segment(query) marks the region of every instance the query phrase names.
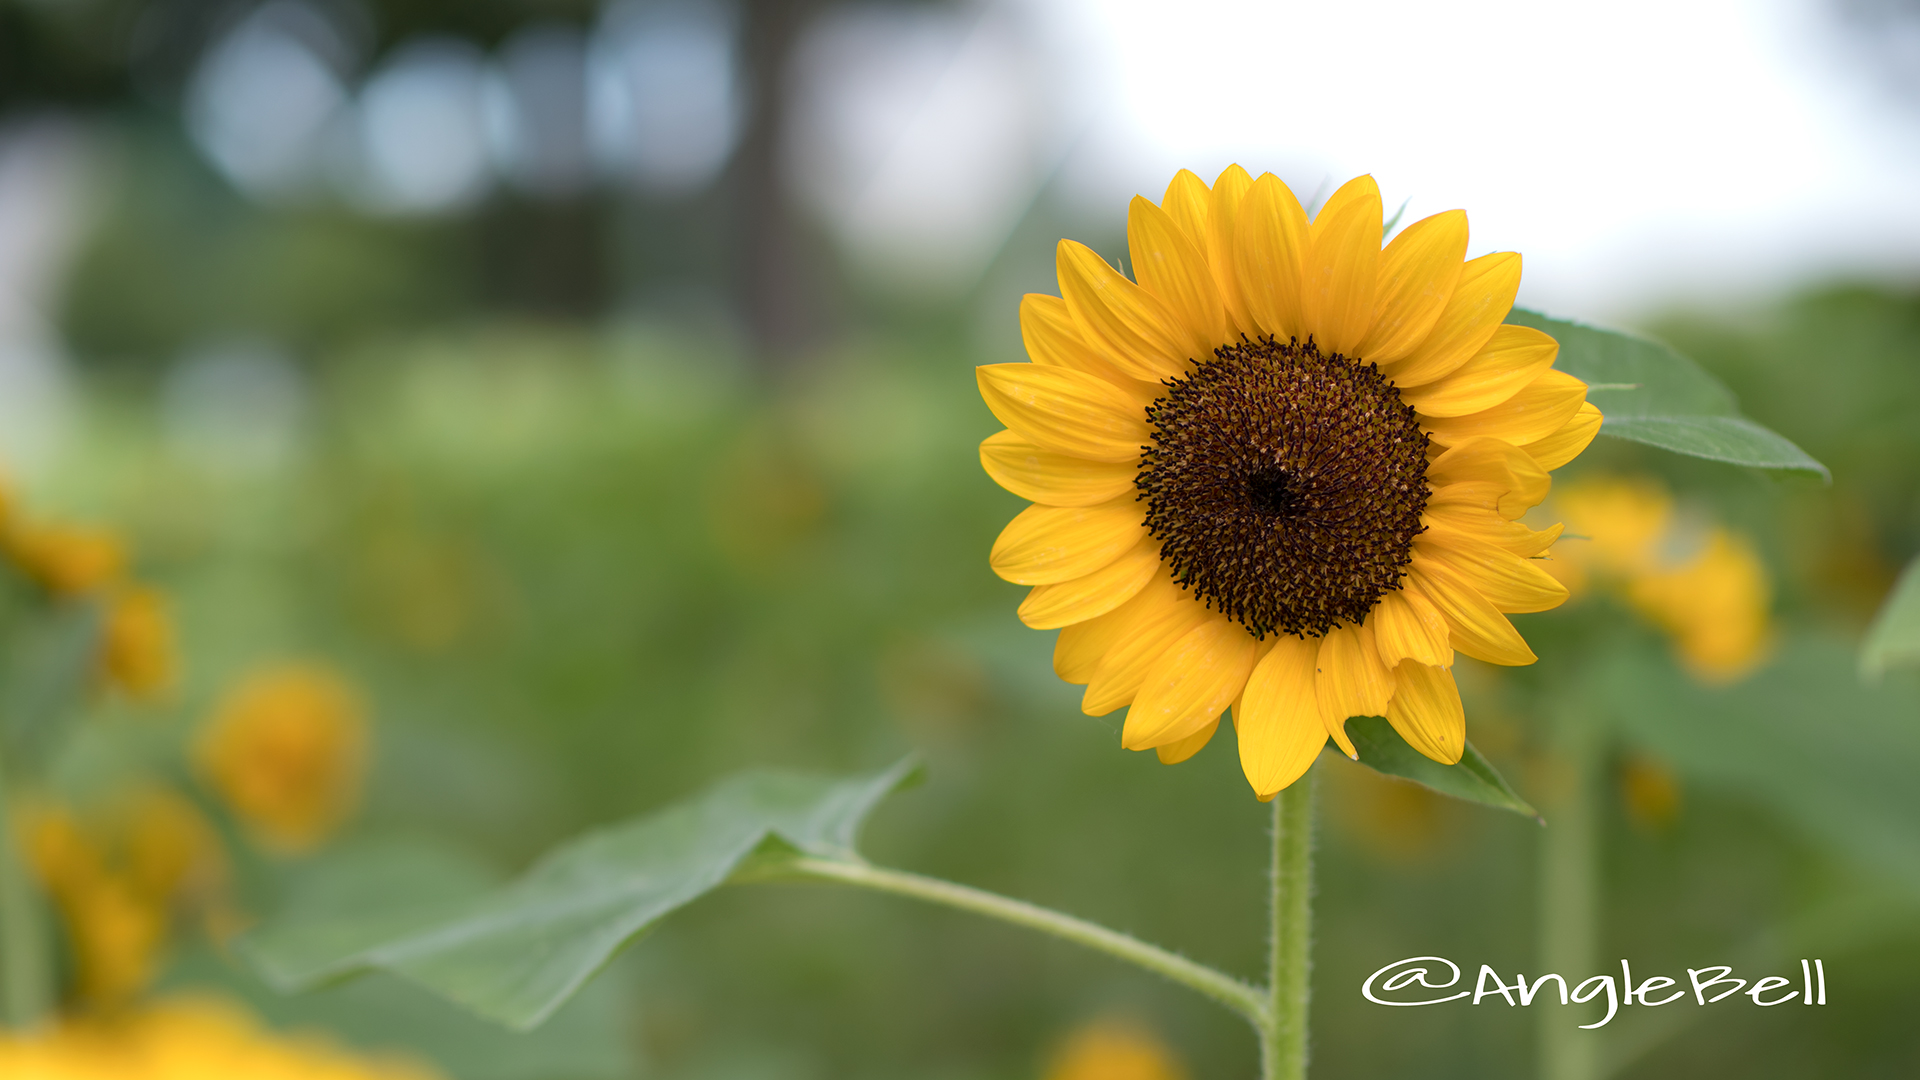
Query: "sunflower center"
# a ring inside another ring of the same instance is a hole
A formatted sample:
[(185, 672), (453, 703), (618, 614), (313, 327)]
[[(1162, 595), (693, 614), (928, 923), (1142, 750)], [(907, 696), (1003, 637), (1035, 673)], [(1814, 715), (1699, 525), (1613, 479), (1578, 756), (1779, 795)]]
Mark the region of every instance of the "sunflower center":
[(1146, 521), (1178, 583), (1261, 639), (1277, 631), (1304, 637), (1323, 635), (1340, 622), (1359, 622), (1382, 594), (1399, 587), (1427, 500), (1427, 435), (1376, 365), (1321, 352), (1315, 344), (1241, 340), (1174, 381), (1147, 411), (1154, 435), (1134, 482), (1147, 506)]

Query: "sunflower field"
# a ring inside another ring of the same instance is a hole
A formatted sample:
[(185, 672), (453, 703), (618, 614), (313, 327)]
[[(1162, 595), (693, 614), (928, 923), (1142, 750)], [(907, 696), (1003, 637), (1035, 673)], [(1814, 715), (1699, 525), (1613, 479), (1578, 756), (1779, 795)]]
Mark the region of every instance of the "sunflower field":
[[(209, 83), (90, 61), (68, 44), (132, 17), (86, 23), (0, 0), (0, 25), (38, 65), (1, 87), (0, 228), (26, 240), (68, 198), (75, 226), (38, 286), (0, 301), (0, 1032), (0, 1077), (393, 1080), (1200, 1080), (1212, 1077), (1902, 1077), (1920, 1073), (1920, 549), (1920, 280), (1863, 265), (1605, 318), (1530, 297), (1519, 257), (1468, 239), (1468, 207), (1396, 215), (1371, 176), (1329, 181), (1248, 153), (1100, 202), (1051, 174), (964, 288), (906, 294), (875, 283), (854, 244), (765, 190), (775, 143), (746, 118), (709, 176), (671, 194), (542, 188), (544, 172), (423, 210), (258, 181), (214, 136)], [(418, 28), (484, 43), (503, 94), (538, 10), (501, 15), (277, 3), (220, 22), (228, 42), (333, 18), (377, 57)], [(557, 5), (543, 17), (632, 34), (695, 55), (701, 5)], [(738, 117), (755, 117), (754, 48), (826, 48), (749, 2), (718, 23), (740, 37)], [(882, 5), (874, 26), (945, 5)]]

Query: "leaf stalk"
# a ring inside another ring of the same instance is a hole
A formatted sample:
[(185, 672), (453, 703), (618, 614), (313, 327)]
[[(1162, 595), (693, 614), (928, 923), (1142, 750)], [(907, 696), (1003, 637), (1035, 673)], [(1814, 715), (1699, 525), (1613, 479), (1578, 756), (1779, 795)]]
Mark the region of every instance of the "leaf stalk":
[(855, 862), (798, 855), (780, 864), (774, 876), (828, 881), (910, 897), (1036, 930), (1104, 953), (1153, 972), (1211, 998), (1245, 1017), (1262, 1035), (1263, 1043), (1272, 1025), (1268, 992), (1217, 970), (1110, 928), (1019, 900), (930, 877)]
[(1307, 1064), (1311, 926), (1313, 781), (1311, 772), (1274, 799), (1270, 960), (1268, 986), (1256, 986), (1122, 932), (1020, 900), (918, 874), (882, 868), (855, 860), (797, 854), (761, 863), (735, 881), (816, 879), (914, 898), (1035, 930), (1103, 953), (1152, 972), (1215, 1000), (1245, 1018), (1259, 1035), (1263, 1080), (1305, 1080)]

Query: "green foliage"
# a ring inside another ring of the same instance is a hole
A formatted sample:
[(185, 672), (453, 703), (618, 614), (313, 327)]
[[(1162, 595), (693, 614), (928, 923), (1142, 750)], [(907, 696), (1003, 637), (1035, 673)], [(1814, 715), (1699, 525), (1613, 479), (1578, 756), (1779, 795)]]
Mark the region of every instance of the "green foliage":
[(1596, 708), (1630, 738), (1704, 784), (1769, 807), (1825, 847), (1850, 855), (1862, 866), (1920, 892), (1920, 839), (1912, 825), (1920, 819), (1920, 788), (1911, 779), (1920, 773), (1920, 687), (1903, 679), (1865, 686), (1855, 677), (1852, 646), (1844, 640), (1817, 634), (1795, 634), (1780, 642), (1778, 660), (1745, 681), (1729, 687), (1706, 687), (1680, 673), (1668, 659), (1624, 645), (1608, 649), (1593, 669), (1583, 703)]
[[(302, 1030), (321, 1028), (354, 1045), (378, 1050), (404, 1046), (459, 1080), (621, 1080), (634, 1074), (634, 1056), (626, 1030), (632, 995), (628, 979), (597, 979), (533, 1032), (513, 1032), (395, 976), (373, 973), (294, 996), (265, 985), (234, 958), (202, 947), (188, 952), (172, 965), (162, 991), (206, 992), (209, 988), (239, 999), (275, 1028)], [(317, 865), (301, 868), (294, 881), (294, 895), (303, 910), (343, 902), (343, 898), (307, 895), (307, 888), (325, 888), (378, 874), (404, 874), (407, 884), (427, 889), (469, 889), (474, 896), (500, 883), (491, 867), (442, 843), (419, 838), (392, 837), (377, 842), (356, 844), (322, 856)]]
[(1360, 756), (1360, 762), (1385, 775), (1406, 779), (1455, 798), (1513, 812), (1538, 820), (1538, 812), (1518, 796), (1497, 771), (1469, 741), (1461, 761), (1447, 766), (1416, 751), (1382, 717), (1354, 717), (1347, 721), (1346, 730)]
[(1857, 285), (1824, 288), (1775, 303), (1673, 316), (1657, 324), (1659, 334), (1727, 380), (1748, 413), (1787, 435), (1834, 471), (1835, 484), (1748, 485), (1715, 481), (1704, 468), (1684, 477), (1695, 498), (1711, 499), (1764, 543), (1771, 563), (1782, 571), (1775, 584), (1781, 617), (1865, 629), (1885, 603), (1901, 569), (1920, 548), (1920, 425), (1913, 421), (1920, 400), (1920, 293)]
[(273, 983), (291, 989), (366, 969), (388, 970), (509, 1026), (524, 1030), (539, 1025), (628, 943), (650, 931), (662, 918), (721, 886), (758, 852), (792, 851), (832, 858), (853, 859), (856, 831), (875, 803), (910, 779), (914, 766), (907, 760), (873, 776), (841, 781), (764, 771), (736, 776), (695, 800), (590, 834), (559, 847), (505, 889), (473, 896), (471, 881), (429, 862), (374, 858), (316, 889), (272, 925), (248, 937), (243, 948)]
[(116, 150), (131, 159), (124, 190), (110, 192), (109, 210), (78, 252), (61, 294), (59, 321), (68, 343), (84, 361), (151, 366), (211, 340), (258, 339), (302, 352), (339, 345), (377, 327), (411, 325), (456, 311), (474, 290), (456, 239), (443, 224), (387, 224), (323, 205), (262, 212), (230, 190), (169, 133), (129, 126)]
[(0, 1024), (25, 1027), (41, 1023), (56, 1001), (57, 987), (53, 952), (43, 931), (52, 921), (29, 866), (17, 814), (37, 792), (35, 782), (50, 752), (99, 688), (103, 625), (102, 605), (97, 598), (57, 599), (27, 582), (15, 566), (0, 566)]
[(1860, 668), (1865, 677), (1878, 677), (1890, 668), (1920, 666), (1920, 558), (1915, 558), (1906, 568), (1892, 590), (1869, 630), (1861, 651)]
[(5, 613), (0, 615), (0, 695), (0, 739), (5, 739), (4, 753), (38, 757), (55, 728), (72, 718), (98, 683), (103, 615), (100, 602), (91, 598), (53, 604), (42, 597), (27, 599), (17, 581), (6, 583)]
[[(969, 447), (993, 425), (970, 387), (969, 356), (946, 343), (886, 338), (829, 353), (771, 396), (737, 380), (726, 349), (711, 342), (489, 326), (368, 344), (316, 376), (308, 441), (289, 464), (247, 487), (196, 472), (132, 410), (102, 417), (85, 475), (67, 481), (133, 535), (177, 600), (189, 653), (181, 713), (191, 721), (233, 676), (261, 658), (320, 653), (355, 673), (376, 708), (375, 776), (360, 829), (374, 837), (409, 829), (513, 867), (592, 825), (687, 798), (690, 779), (766, 762), (834, 772), (915, 748), (930, 761), (928, 789), (876, 818), (866, 844), (879, 860), (1085, 915), (1247, 977), (1258, 977), (1267, 816), (1248, 794), (1229, 737), (1176, 768), (1118, 749), (1117, 719), (1085, 718), (1049, 668), (1047, 642), (1012, 617), (1021, 590), (992, 578), (984, 554), (1017, 503), (982, 476)], [(517, 1037), (448, 1004), (445, 1009), (500, 1038), (546, 1039), (609, 988), (631, 994), (605, 1007), (662, 1080), (739, 1077), (1029, 1076), (1067, 1030), (1114, 1008), (1149, 1017), (1196, 1076), (1252, 1073), (1239, 1021), (1183, 990), (970, 917), (835, 889), (772, 884), (717, 892), (681, 912), (534, 1033)], [(1536, 826), (1341, 769), (1359, 783), (1324, 782), (1320, 904), (1315, 1075), (1395, 1076), (1454, 1061), (1465, 1075), (1519, 1075), (1534, 1016), (1519, 1010), (1406, 1010), (1389, 1020), (1349, 990), (1387, 959), (1436, 952), (1524, 967)], [(1839, 594), (1801, 556), (1853, 528), (1846, 503), (1864, 503), (1881, 559), (1912, 552), (1916, 378), (1907, 359), (1920, 332), (1881, 307), (1824, 307), (1720, 336), (1675, 337), (1735, 387), (1744, 406), (1834, 466), (1835, 486), (1757, 484), (1741, 471), (1616, 440), (1597, 451), (1664, 474), (1686, 498), (1739, 509), (1777, 571), (1783, 621)], [(1690, 716), (1659, 713), (1627, 736), (1680, 773), (1685, 807), (1666, 833), (1609, 819), (1608, 940), (1637, 961), (1733, 955), (1852, 870), (1838, 848), (1764, 790), (1810, 759), (1802, 740), (1752, 737), (1731, 707), (1712, 726), (1738, 754), (1722, 763), (1711, 740), (1678, 757), (1650, 737), (1684, 735)], [(1849, 998), (1886, 1004), (1842, 1033), (1795, 1023), (1755, 1032), (1704, 1024), (1635, 1075), (1812, 1075), (1793, 1062), (1846, 1061), (1846, 1074), (1902, 1074), (1914, 949), (1884, 938), (1827, 959), (1864, 983)], [(1602, 705), (1560, 658), (1607, 662), (1619, 646), (1560, 629), (1598, 617), (1594, 605), (1517, 618), (1543, 663), (1461, 676), (1474, 743), (1531, 797), (1541, 772), (1530, 740), (1562, 702)], [(452, 1058), (397, 1000), (440, 1001), (401, 977), (376, 972), (298, 995), (249, 997), (277, 1024), (324, 1023), (364, 1046), (415, 1045), (462, 1080), (527, 1043), (474, 1043), (477, 1065)], [(1857, 712), (1886, 702), (1734, 689), (1744, 707), (1800, 708), (1832, 736), (1805, 775), (1824, 776), (1846, 753), (1879, 754), (1898, 711), (1851, 745)], [(271, 926), (335, 904), (325, 855), (247, 906)], [(1758, 680), (1853, 681), (1850, 644)], [(478, 902), (496, 879), (447, 863), (448, 899)], [(1656, 648), (1626, 674), (1686, 683)], [(1851, 795), (1850, 814), (1908, 814), (1901, 802)], [(389, 854), (374, 883), (439, 856)], [(364, 997), (364, 1029), (321, 1009)], [(1886, 595), (1887, 580), (1869, 576), (1860, 623)], [(1845, 377), (1828, 378), (1802, 356), (1846, 358)], [(1604, 709), (1637, 723), (1629, 697)], [(1722, 693), (1682, 685), (1688, 703)]]
[(1561, 344), (1556, 367), (1589, 383), (1589, 399), (1603, 412), (1602, 434), (1708, 460), (1763, 469), (1810, 472), (1830, 480), (1828, 469), (1783, 437), (1739, 414), (1736, 398), (1724, 384), (1692, 361), (1663, 344), (1628, 334), (1550, 318), (1532, 311), (1515, 307), (1508, 321), (1551, 333)]

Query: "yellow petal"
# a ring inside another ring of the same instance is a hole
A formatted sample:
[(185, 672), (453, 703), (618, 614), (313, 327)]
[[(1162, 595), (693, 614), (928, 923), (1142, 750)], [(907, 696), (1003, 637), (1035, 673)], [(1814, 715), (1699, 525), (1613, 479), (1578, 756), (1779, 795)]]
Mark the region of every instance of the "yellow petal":
[(1545, 530), (1536, 531), (1516, 521), (1509, 520), (1497, 513), (1477, 507), (1458, 505), (1436, 506), (1429, 504), (1421, 519), (1428, 532), (1438, 537), (1459, 537), (1493, 545), (1524, 559), (1532, 559), (1546, 552), (1563, 532), (1564, 525), (1556, 524)]
[(1451, 644), (1456, 650), (1476, 659), (1505, 666), (1521, 666), (1533, 663), (1537, 659), (1507, 618), (1452, 569), (1416, 552), (1404, 588), (1418, 590), (1448, 621)]
[(1270, 172), (1255, 180), (1241, 203), (1233, 250), (1235, 275), (1250, 318), (1258, 332), (1271, 335), (1283, 343), (1294, 337), (1304, 340), (1306, 335), (1301, 303), (1302, 267), (1309, 234), (1305, 213), (1291, 191)]
[(1211, 200), (1211, 193), (1204, 181), (1188, 169), (1180, 169), (1170, 183), (1160, 205), (1195, 247), (1202, 252), (1206, 251), (1208, 243), (1208, 211)]
[(1160, 300), (1107, 264), (1098, 254), (1078, 242), (1061, 240), (1055, 264), (1063, 297), (1083, 338), (1095, 346), (1102, 355), (1129, 377), (1153, 383), (1184, 373), (1193, 354), (1189, 336), (1181, 332), (1178, 320)]
[(1112, 611), (1137, 595), (1160, 570), (1159, 546), (1144, 536), (1136, 546), (1105, 567), (1081, 578), (1035, 587), (1018, 609), (1018, 617), (1032, 629), (1053, 629), (1091, 620)]
[(1256, 658), (1257, 644), (1241, 625), (1215, 614), (1166, 649), (1149, 669), (1128, 712), (1122, 734), (1123, 747), (1136, 750), (1180, 741), (1217, 718), (1241, 694)]
[[(1429, 506), (1472, 499), (1510, 519), (1517, 518), (1547, 497), (1552, 480), (1532, 457), (1510, 442), (1495, 438), (1475, 438), (1463, 441), (1447, 450), (1430, 463), (1426, 475), (1431, 491)], [(1456, 485), (1473, 485), (1458, 492), (1446, 490)]]
[(1056, 674), (1064, 681), (1074, 684), (1087, 684), (1094, 678), (1100, 662), (1118, 641), (1129, 634), (1138, 623), (1152, 618), (1181, 598), (1182, 593), (1169, 575), (1162, 575), (1153, 579), (1133, 598), (1107, 614), (1063, 628), (1057, 637), (1053, 660)]
[(984, 402), (1000, 421), (1033, 444), (1055, 452), (1108, 463), (1137, 462), (1143, 448), (1151, 439), (1143, 405), (1117, 386), (1089, 374), (1058, 367), (1026, 363), (1010, 363), (976, 367), (977, 380)]
[(1357, 351), (1361, 359), (1385, 365), (1405, 357), (1431, 332), (1461, 278), (1468, 237), (1466, 212), (1454, 210), (1424, 218), (1401, 231), (1380, 255), (1378, 298), (1373, 328)]
[(1547, 437), (1525, 445), (1523, 449), (1545, 470), (1556, 470), (1571, 461), (1586, 449), (1600, 430), (1603, 418), (1600, 410), (1588, 401), (1582, 404), (1575, 416), (1560, 429)]
[(1220, 174), (1212, 188), (1208, 216), (1206, 251), (1234, 332), (1251, 336), (1257, 333), (1257, 327), (1249, 315), (1246, 301), (1236, 273), (1235, 252), (1242, 204), (1254, 181), (1240, 165), (1231, 165)]
[(1107, 566), (1138, 544), (1144, 532), (1144, 504), (1129, 496), (1092, 507), (1072, 508), (1033, 506), (1018, 514), (999, 535), (990, 553), (990, 564), (997, 575), (1008, 581), (1026, 585), (1052, 584), (1083, 577)]
[(1481, 481), (1465, 481), (1431, 489), (1426, 506), (1426, 511), (1443, 510), (1482, 510), (1497, 514), (1503, 499), (1510, 497), (1508, 489), (1499, 484)]
[(1403, 359), (1382, 366), (1396, 385), (1404, 388), (1429, 383), (1456, 370), (1483, 347), (1510, 312), (1521, 276), (1521, 258), (1517, 253), (1503, 252), (1488, 255), (1466, 262), (1457, 284), (1429, 335)]
[(1140, 400), (1143, 405), (1160, 395), (1163, 388), (1157, 383), (1142, 382), (1129, 376), (1102, 356), (1081, 334), (1064, 299), (1042, 294), (1027, 294), (1021, 299), (1020, 322), (1023, 339), (1029, 356), (1035, 364), (1061, 367), (1093, 375), (1119, 386)]
[(1372, 632), (1363, 626), (1343, 626), (1333, 629), (1322, 639), (1316, 661), (1316, 693), (1327, 732), (1351, 758), (1356, 753), (1344, 730), (1346, 719), (1356, 716), (1383, 716), (1393, 692), (1393, 673), (1382, 663)]
[(1429, 530), (1419, 535), (1414, 542), (1414, 556), (1427, 558), (1448, 566), (1468, 582), (1476, 592), (1501, 612), (1523, 613), (1549, 610), (1565, 602), (1568, 589), (1533, 561), (1486, 542), (1463, 535)]
[(1486, 345), (1457, 370), (1439, 380), (1401, 392), (1402, 399), (1424, 415), (1439, 417), (1457, 417), (1491, 408), (1511, 398), (1550, 367), (1558, 353), (1558, 341), (1537, 329), (1514, 325), (1501, 325)]
[(1306, 257), (1302, 264), (1302, 307), (1306, 328), (1323, 351), (1353, 356), (1371, 328), (1378, 287), (1378, 264), (1381, 252), (1382, 210), (1380, 194), (1372, 177), (1364, 175), (1346, 183), (1330, 197), (1311, 223)]
[(1024, 499), (1050, 506), (1088, 506), (1112, 500), (1133, 489), (1137, 465), (1130, 462), (1098, 462), (1045, 450), (1008, 429), (989, 437), (981, 443), (980, 454), (983, 468), (1000, 486)]
[(1403, 588), (1383, 595), (1369, 614), (1366, 623), (1373, 633), (1381, 662), (1388, 667), (1393, 667), (1410, 658), (1424, 664), (1446, 666), (1454, 662), (1447, 624), (1443, 617), (1422, 594)]
[(1397, 687), (1386, 718), (1407, 743), (1429, 758), (1444, 764), (1455, 764), (1463, 757), (1465, 745), (1464, 709), (1454, 680), (1447, 668), (1406, 661), (1396, 669)]
[(1203, 254), (1166, 212), (1145, 198), (1135, 196), (1129, 208), (1128, 237), (1134, 272), (1140, 285), (1160, 300), (1177, 321), (1177, 327), (1193, 359), (1205, 359), (1226, 340), (1226, 317), (1212, 272)]
[(1260, 799), (1267, 800), (1305, 774), (1328, 740), (1315, 693), (1315, 664), (1319, 642), (1282, 634), (1250, 674), (1243, 696), (1233, 709), (1243, 773)]
[(1159, 760), (1164, 764), (1176, 764), (1187, 760), (1208, 744), (1217, 730), (1220, 722), (1217, 717), (1193, 734), (1178, 742), (1155, 747)]
[(1443, 418), (1420, 416), (1419, 422), (1436, 444), (1452, 447), (1476, 437), (1498, 438), (1519, 446), (1542, 439), (1558, 431), (1574, 418), (1585, 398), (1586, 384), (1565, 372), (1547, 369), (1507, 400), (1491, 408), (1463, 416)]
[(1176, 586), (1176, 594), (1158, 607), (1145, 611), (1129, 630), (1118, 637), (1103, 658), (1083, 697), (1082, 708), (1089, 715), (1102, 715), (1132, 703), (1150, 671), (1163, 654), (1195, 627), (1215, 615)]

